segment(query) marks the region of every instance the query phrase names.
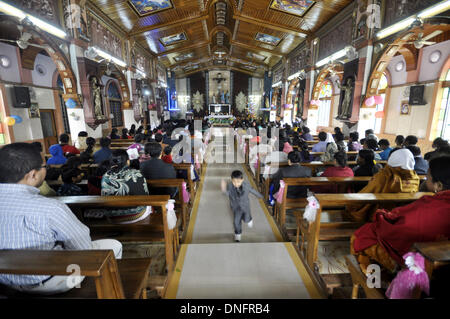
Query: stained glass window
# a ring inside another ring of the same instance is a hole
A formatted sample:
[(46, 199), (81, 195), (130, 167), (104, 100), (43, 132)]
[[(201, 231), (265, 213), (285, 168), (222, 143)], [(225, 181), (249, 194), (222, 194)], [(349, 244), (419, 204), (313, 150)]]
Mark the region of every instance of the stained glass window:
[(386, 90), (386, 89), (388, 85), (388, 83), (387, 78), (385, 74), (383, 74), (381, 78), (379, 83), (378, 88), (379, 91)]
[(323, 82), (321, 86), (319, 95), (319, 99), (324, 98), (330, 98), (332, 95), (332, 86), (330, 82), (330, 81), (327, 80)]

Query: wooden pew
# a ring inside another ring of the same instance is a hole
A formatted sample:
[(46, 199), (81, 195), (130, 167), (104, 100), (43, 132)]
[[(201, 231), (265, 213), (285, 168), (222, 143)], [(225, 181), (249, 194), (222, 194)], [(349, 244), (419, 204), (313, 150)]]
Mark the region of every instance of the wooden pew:
[[(91, 208), (114, 208), (144, 206), (152, 206), (153, 212), (148, 219), (138, 222), (130, 224), (114, 224), (102, 222), (93, 223), (88, 225), (91, 230), (91, 236), (96, 239), (107, 238), (113, 237), (120, 241), (149, 241), (151, 242), (163, 240), (165, 244), (166, 262), (167, 270), (169, 273), (173, 271), (175, 259), (179, 248), (179, 242), (178, 225), (173, 229), (168, 229), (166, 205), (171, 197), (168, 195), (135, 195), (131, 196), (63, 196), (54, 198), (69, 206), (79, 217), (83, 222), (85, 218), (79, 213), (80, 209)], [(158, 208), (158, 212), (154, 211)]]
[[(288, 188), (294, 186), (331, 186), (338, 185), (338, 193), (346, 193), (349, 185), (365, 183), (366, 184), (374, 177), (370, 176), (358, 176), (356, 177), (321, 177), (299, 178), (284, 178), (285, 185), (285, 190), (283, 198), (283, 203), (277, 203), (274, 212), (275, 218), (279, 223), (282, 228), (284, 227), (286, 215), (286, 210), (291, 209), (298, 209), (306, 207), (307, 202), (306, 198), (290, 199), (286, 197)], [(421, 181), (426, 180), (426, 175), (420, 175)]]
[[(0, 273), (22, 275), (36, 275), (67, 276), (71, 274), (67, 272), (68, 266), (74, 264), (79, 266), (80, 275), (86, 277), (81, 283), (79, 288), (74, 288), (65, 293), (45, 297), (50, 298), (96, 298), (103, 299), (146, 298), (146, 283), (148, 279), (151, 259), (147, 258), (115, 260), (113, 250), (80, 250), (76, 251), (62, 250), (0, 250)], [(0, 294), (5, 294), (14, 297), (22, 297), (41, 298), (45, 296), (31, 295), (16, 291), (3, 285), (0, 290)]]
[(180, 163), (178, 164), (174, 163), (172, 164), (175, 170), (181, 170), (186, 172), (187, 179), (186, 182), (189, 188), (190, 198), (190, 205), (192, 206), (196, 192), (196, 186), (192, 179), (191, 168), (192, 164), (188, 163)]
[(183, 179), (147, 179), (147, 184), (149, 188), (177, 188), (178, 191), (175, 200), (175, 206), (181, 209), (182, 223), (182, 231), (186, 230), (189, 218), (189, 214), (187, 205), (183, 199), (183, 189), (182, 185), (184, 181)]
[[(344, 207), (355, 204), (378, 204), (382, 206), (388, 204), (398, 204), (399, 206), (411, 203), (425, 195), (434, 195), (431, 193), (418, 192), (413, 194), (401, 193), (388, 193), (376, 194), (368, 193), (346, 194), (315, 194), (320, 206), (317, 212), (315, 221), (310, 223), (297, 214), (297, 237), (301, 232), (302, 242), (300, 249), (305, 255), (307, 263), (312, 269), (315, 269), (315, 263), (317, 259), (319, 240), (330, 240), (330, 238), (349, 238), (354, 230), (359, 226), (352, 222), (332, 223), (321, 223), (321, 213), (325, 211), (331, 213), (328, 208), (336, 209), (336, 207)], [(321, 234), (321, 228), (326, 228), (329, 235), (327, 238), (323, 238), (325, 234)], [(308, 244), (305, 249), (305, 242)]]

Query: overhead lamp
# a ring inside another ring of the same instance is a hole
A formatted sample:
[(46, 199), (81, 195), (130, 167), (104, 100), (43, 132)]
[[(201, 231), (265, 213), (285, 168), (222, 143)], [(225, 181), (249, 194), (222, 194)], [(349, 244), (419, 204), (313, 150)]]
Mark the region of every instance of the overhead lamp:
[(346, 49), (343, 49), (333, 54), (328, 57), (323, 59), (316, 63), (316, 67), (320, 67), (330, 62), (331, 61), (333, 61), (343, 57), (346, 55)]
[(434, 16), (438, 14), (446, 11), (450, 9), (450, 0), (446, 0), (438, 3), (423, 10), (417, 14), (409, 17), (388, 27), (384, 29), (379, 31), (376, 35), (377, 39), (379, 40), (384, 38), (395, 33), (404, 29), (412, 24), (417, 18), (422, 19), (428, 18)]
[(109, 60), (122, 67), (125, 67), (127, 64), (123, 61), (114, 57), (111, 55), (95, 47), (93, 47), (97, 54), (107, 60)]
[(303, 71), (304, 73), (304, 70), (302, 70), (288, 77), (288, 81), (290, 81), (294, 79), (294, 78), (298, 78)]
[(21, 21), (26, 18), (32, 23), (36, 26), (45, 31), (62, 39), (66, 38), (67, 34), (66, 32), (38, 18), (4, 2), (5, 1), (0, 1), (0, 11), (12, 16), (17, 17)]
[(272, 87), (276, 87), (282, 84), (282, 82), (280, 81), (272, 85)]
[(450, 9), (450, 0), (445, 0), (447, 1), (443, 1), (424, 10), (420, 12), (417, 16), (422, 19), (430, 17), (446, 11)]
[(0, 11), (1, 11), (9, 15), (17, 17), (21, 20), (25, 18), (26, 16), (26, 15), (23, 11), (8, 4), (2, 1), (0, 1)]
[(146, 73), (138, 69), (136, 69), (136, 73), (140, 74), (144, 79), (146, 77)]
[(414, 16), (403, 20), (388, 27), (380, 31), (376, 34), (377, 39), (382, 39), (399, 31), (411, 25), (416, 19)]

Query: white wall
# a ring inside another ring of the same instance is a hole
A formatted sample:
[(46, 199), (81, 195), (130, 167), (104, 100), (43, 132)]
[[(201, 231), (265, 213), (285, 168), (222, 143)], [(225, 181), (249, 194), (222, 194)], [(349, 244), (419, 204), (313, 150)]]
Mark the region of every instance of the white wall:
[(13, 82), (17, 82), (17, 83), (21, 82), (16, 50), (19, 49), (15, 46), (14, 46), (0, 42), (0, 55), (6, 56), (10, 61), (10, 65), (7, 69), (0, 66), (0, 79), (6, 81)]
[(135, 121), (134, 114), (134, 110), (132, 109), (124, 109), (123, 112), (124, 127), (130, 129), (130, 128), (132, 124), (136, 125), (136, 129), (137, 128), (141, 125)]
[(424, 100), (428, 103), (425, 105), (416, 105), (410, 106), (410, 115), (400, 115), (400, 106), (402, 101), (409, 101), (409, 86), (404, 86), (392, 88), (391, 91), (388, 110), (386, 116), (387, 116), (385, 132), (387, 134), (415, 135), (419, 138), (425, 138), (430, 112), (434, 89), (434, 83), (425, 84)]
[[(448, 58), (450, 54), (450, 40), (443, 42), (430, 46), (426, 46), (423, 48), (421, 64), (420, 69), (419, 82), (427, 81), (431, 80), (435, 80), (439, 78), (441, 69)], [(436, 51), (440, 51), (440, 57), (438, 61), (433, 64), (430, 60), (430, 55)]]
[[(16, 142), (21, 142), (30, 140), (43, 139), (43, 133), (40, 118), (30, 118), (29, 115), (28, 108), (14, 108), (12, 96), (13, 92), (13, 85), (5, 85), (7, 102), (10, 108), (10, 115), (17, 115), (21, 117), (23, 122), (17, 123), (13, 126), (14, 137)], [(30, 91), (35, 91), (35, 99), (31, 92), (31, 102), (38, 103), (40, 109), (55, 109), (55, 104), (53, 90), (33, 87), (30, 87)]]
[(318, 118), (318, 109), (308, 109), (307, 126), (310, 130), (310, 134), (312, 134), (313, 135), (319, 133), (317, 132)]
[[(406, 63), (404, 58), (403, 55), (399, 55), (392, 58), (387, 68), (388, 68), (389, 71), (391, 76), (391, 81), (390, 86), (394, 86), (404, 84), (408, 81), (407, 80)], [(396, 67), (398, 63), (403, 63), (403, 69), (400, 71), (396, 71)]]
[[(51, 58), (41, 54), (37, 54), (34, 65), (34, 70), (32, 70), (32, 80), (34, 85), (36, 85), (48, 87), (52, 87), (53, 78), (56, 68), (56, 66)], [(39, 64), (40, 68), (44, 71), (44, 74), (41, 74), (36, 71)]]
[(338, 115), (339, 103), (340, 99), (340, 95), (339, 94), (337, 95), (333, 95), (332, 98), (332, 106), (333, 106), (331, 111), (332, 127), (339, 127), (343, 128), (343, 124), (342, 122), (335, 119)]

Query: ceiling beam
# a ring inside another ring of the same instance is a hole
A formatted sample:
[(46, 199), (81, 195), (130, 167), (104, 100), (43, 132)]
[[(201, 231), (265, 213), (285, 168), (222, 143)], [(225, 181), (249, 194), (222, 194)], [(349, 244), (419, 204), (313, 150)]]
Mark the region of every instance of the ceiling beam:
[(253, 72), (246, 70), (230, 66), (219, 66), (213, 65), (215, 66), (208, 66), (204, 67), (191, 71), (175, 76), (178, 78), (185, 77), (189, 75), (207, 70), (221, 69), (238, 71), (239, 72), (248, 74), (248, 75), (261, 77), (262, 75), (255, 72)]
[(235, 41), (231, 41), (231, 45), (235, 45), (243, 48), (248, 49), (255, 51), (261, 51), (269, 53), (274, 56), (280, 57), (284, 57), (284, 55), (275, 51), (268, 49), (263, 48), (247, 44), (242, 43)]
[(266, 20), (263, 20), (256, 18), (243, 15), (238, 15), (236, 14), (232, 16), (234, 19), (260, 26), (269, 28), (274, 30), (292, 34), (296, 36), (302, 37), (305, 38), (306, 36), (311, 34), (310, 32), (301, 30), (288, 26), (280, 25), (270, 22)]
[(173, 53), (185, 51), (193, 49), (195, 49), (207, 46), (210, 43), (208, 42), (201, 42), (199, 43), (195, 43), (191, 45), (187, 46), (183, 46), (179, 48), (176, 48), (162, 52), (156, 55), (159, 57), (167, 55)]
[(149, 31), (156, 30), (164, 30), (176, 27), (182, 25), (189, 24), (209, 19), (209, 15), (200, 15), (202, 16), (190, 17), (189, 17), (173, 21), (153, 25), (144, 27), (140, 29), (132, 31), (127, 35), (131, 36), (135, 36)]

